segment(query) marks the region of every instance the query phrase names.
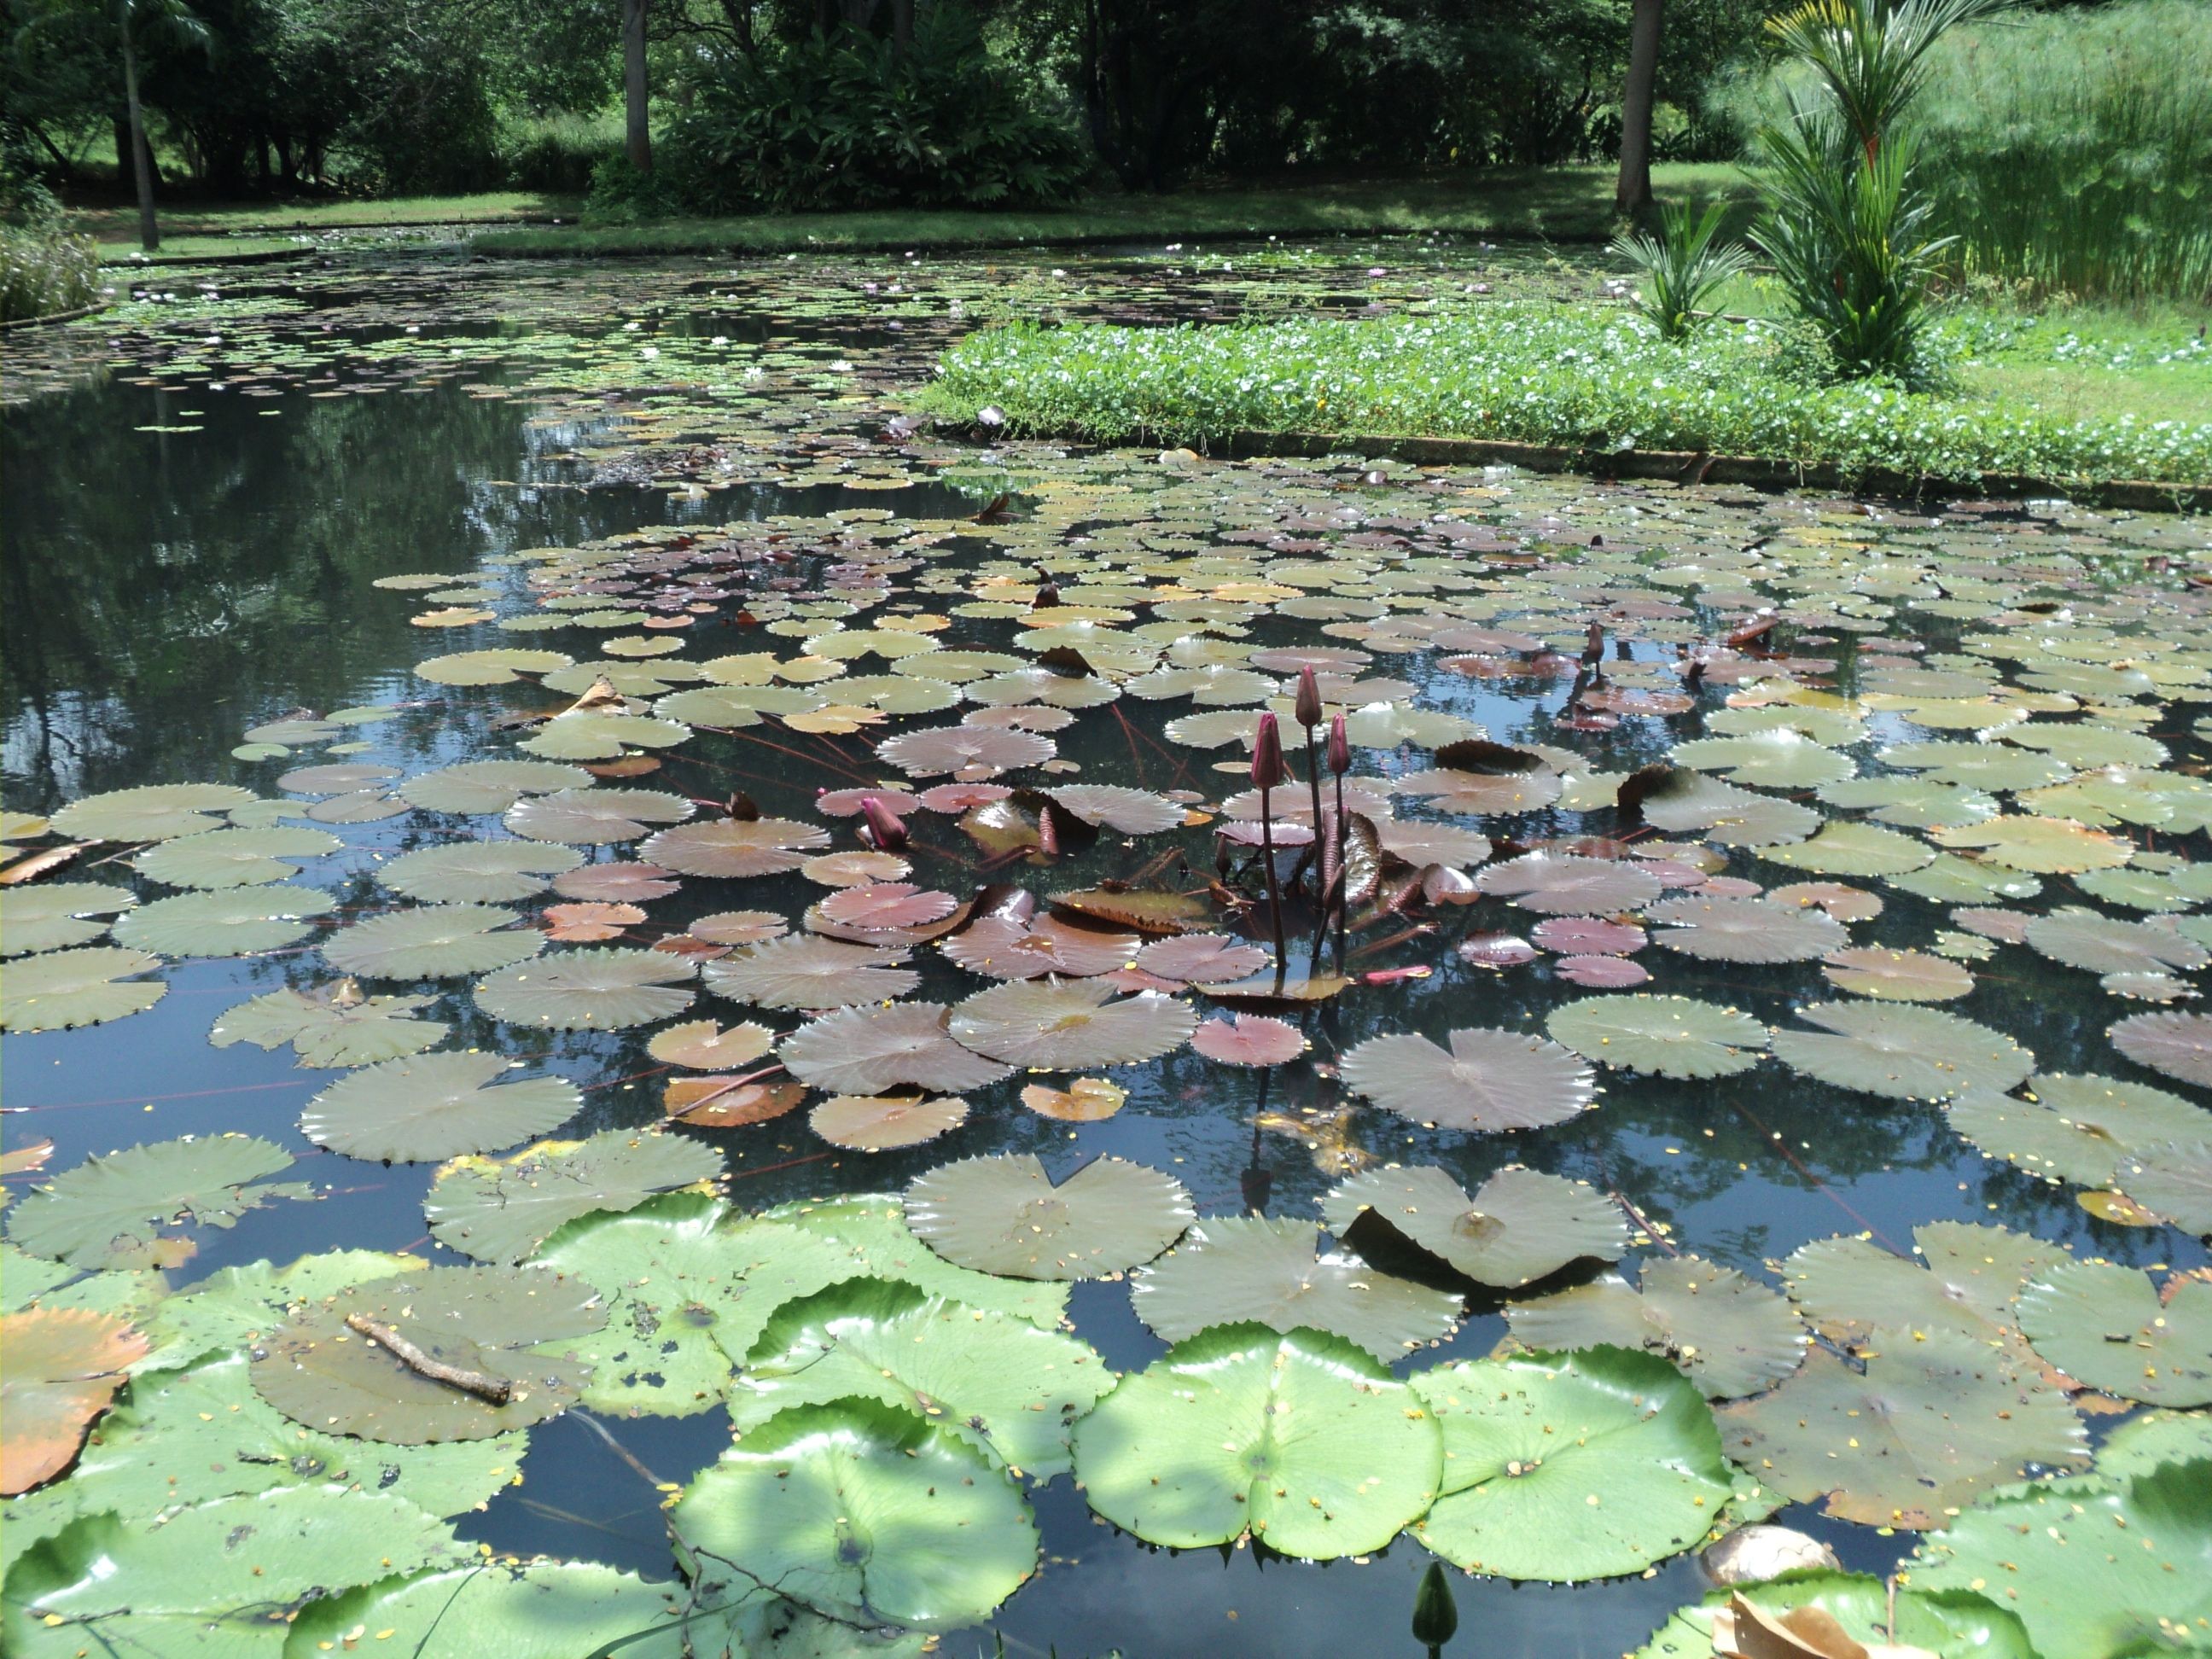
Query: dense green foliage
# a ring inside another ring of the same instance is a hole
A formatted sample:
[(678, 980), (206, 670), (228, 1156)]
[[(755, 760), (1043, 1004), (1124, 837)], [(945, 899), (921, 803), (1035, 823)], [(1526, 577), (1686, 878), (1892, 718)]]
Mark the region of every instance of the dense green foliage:
[(1609, 251), (1635, 266), (1644, 283), (1635, 297), (1638, 310), (1668, 339), (1680, 339), (1690, 332), (1713, 295), (1750, 267), (1750, 255), (1741, 246), (1717, 240), (1728, 210), (1717, 202), (1695, 216), (1686, 204), (1671, 203), (1662, 206), (1660, 234), (1618, 238)]
[(0, 322), (56, 314), (84, 307), (98, 295), (98, 257), (91, 240), (68, 233), (52, 198), (37, 186), (0, 185), (10, 202), (5, 222), (0, 222)]
[[(1706, 327), (1685, 343), (1665, 341), (1650, 324), (1620, 312), (1503, 300), (1448, 316), (1369, 320), (1291, 320), (1238, 327), (1003, 329), (972, 336), (947, 353), (927, 406), (953, 420), (995, 404), (1010, 428), (1115, 441), (1143, 440), (1198, 443), (1243, 430), (1462, 436), (1616, 449), (1701, 450), (1860, 471), (1887, 468), (1958, 479), (1997, 471), (2058, 479), (2130, 477), (2212, 481), (2212, 423), (2063, 416), (2013, 400), (2000, 407), (1970, 397), (1905, 392), (1881, 381), (1810, 385), (1786, 332), (1767, 325)], [(1966, 346), (1939, 340), (1955, 356)]]

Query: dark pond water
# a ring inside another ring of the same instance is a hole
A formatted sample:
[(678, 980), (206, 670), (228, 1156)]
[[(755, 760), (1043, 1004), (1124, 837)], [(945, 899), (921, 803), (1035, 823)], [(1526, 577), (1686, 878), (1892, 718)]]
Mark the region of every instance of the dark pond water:
[[(413, 675), (424, 656), (514, 643), (594, 656), (589, 637), (413, 626), (416, 596), (372, 584), (421, 570), (492, 588), (501, 617), (531, 608), (517, 553), (624, 538), (795, 545), (800, 599), (835, 562), (837, 522), (878, 530), (885, 513), (937, 544), (898, 602), (951, 617), (943, 645), (1007, 651), (1016, 623), (958, 613), (975, 574), (1150, 550), (1158, 580), (1180, 559), (1250, 554), (1255, 536), (1413, 538), (1442, 515), (1556, 556), (1554, 565), (1425, 566), (1400, 611), (1544, 580), (1572, 590), (1571, 557), (1595, 540), (1649, 576), (1771, 538), (1899, 568), (1899, 586), (1860, 581), (1858, 614), (1810, 605), (1787, 650), (1841, 662), (1804, 678), (1850, 697), (1862, 662), (1838, 622), (1881, 630), (1946, 663), (2005, 605), (2059, 591), (2086, 616), (2172, 635), (2172, 615), (2125, 617), (2149, 560), (2202, 554), (2193, 526), (2045, 508), (1957, 511), (1335, 465), (1191, 468), (1154, 458), (875, 442), (883, 417), (948, 332), (1030, 303), (1064, 316), (1219, 317), (1277, 304), (1412, 305), (1498, 268), (1470, 250), (1350, 251), (1253, 276), (1146, 258), (586, 271), (399, 267), (308, 288), (312, 312), (264, 311), (245, 289), (180, 321), (149, 307), (76, 349), (111, 366), (7, 412), (1, 549), (5, 805), (27, 813), (144, 783), (237, 782), (268, 796), (286, 769), (331, 757), (234, 758), (246, 728), (295, 711), (396, 703), (342, 758), (417, 770), (510, 751), (495, 715), (567, 703), (523, 684), (448, 689)], [(1659, 1235), (1635, 1259), (1688, 1250), (1764, 1280), (1808, 1241), (1857, 1234), (1903, 1255), (1929, 1222), (1997, 1223), (2117, 1263), (2191, 1268), (2206, 1252), (2177, 1226), (2119, 1226), (1960, 1138), (1937, 1105), (1848, 1091), (1769, 1060), (1741, 1075), (1692, 1081), (1607, 1072), (1598, 1109), (1507, 1137), (1428, 1129), (1346, 1097), (1328, 1063), (1381, 1031), (1531, 1030), (1582, 993), (1543, 961), (1496, 973), (1452, 948), (1468, 933), (1528, 933), (1537, 916), (1486, 896), (1370, 929), (1359, 970), (1423, 969), (1299, 1012), (1315, 1060), (1255, 1074), (1179, 1053), (1110, 1073), (1129, 1099), (1112, 1119), (1073, 1127), (1023, 1109), (1019, 1078), (972, 1093), (972, 1117), (946, 1140), (870, 1156), (826, 1146), (799, 1113), (735, 1131), (692, 1131), (726, 1154), (733, 1200), (750, 1209), (831, 1193), (891, 1191), (950, 1158), (1034, 1152), (1057, 1176), (1107, 1152), (1172, 1171), (1206, 1214), (1314, 1215), (1316, 1199), (1364, 1164), (1437, 1164), (1468, 1189), (1514, 1160), (1619, 1195)], [(310, 941), (292, 950), (169, 963), (161, 1003), (116, 1024), (10, 1036), (4, 1053), (8, 1144), (52, 1137), (51, 1173), (137, 1142), (246, 1131), (285, 1146), (323, 1196), (203, 1229), (177, 1287), (229, 1265), (349, 1246), (458, 1259), (425, 1233), (429, 1165), (382, 1166), (320, 1151), (297, 1133), (300, 1109), (335, 1078), (276, 1051), (207, 1042), (215, 1016), (254, 994), (331, 979)], [(1105, 1525), (1065, 1476), (1034, 1492), (1047, 1565), (991, 1622), (1013, 1653), (1171, 1655), (1399, 1652), (1425, 1550), (1405, 1537), (1370, 1559), (1316, 1565), (1251, 1549), (1159, 1551)], [(533, 1431), (526, 1480), (459, 1525), (496, 1551), (592, 1559), (657, 1577), (672, 1572), (659, 1493), (584, 1423), (561, 1417)], [(1462, 1653), (1589, 1659), (1626, 1653), (1705, 1584), (1686, 1554), (1634, 1577), (1571, 1588), (1457, 1577)], [(1425, 652), (1380, 656), (1364, 672), (1410, 681), (1413, 705), (1465, 718), (1498, 742), (1562, 746), (1616, 775), (1661, 761), (1723, 703), (1589, 731), (1563, 721), (1573, 677), (1469, 678)], [(2167, 1082), (2112, 1052), (2106, 1028), (2148, 1007), (2102, 992), (2095, 976), (2011, 944), (1971, 967), (1972, 989), (1940, 1006), (2032, 1048), (2038, 1070)], [(896, 775), (869, 752), (872, 736), (950, 721), (951, 713), (847, 736), (703, 730), (635, 785), (715, 802), (742, 790), (766, 813), (813, 822), (815, 793)], [(461, 1046), (544, 1057), (586, 1092), (569, 1136), (657, 1121), (665, 1070), (644, 1052), (650, 1030), (550, 1035), (501, 1024), (448, 981), (427, 982)], [(1053, 734), (1079, 779), (1224, 798), (1244, 785), (1161, 728), (1192, 705), (1125, 698)], [(1770, 1024), (1838, 994), (1816, 961), (1736, 963), (1647, 950), (1651, 991), (1752, 1010)], [(456, 821), (410, 814), (331, 827), (344, 844), (301, 878), (337, 895), (337, 927), (393, 907), (378, 866), (452, 836)], [(606, 1423), (632, 1457), (664, 1481), (685, 1483), (728, 1443), (719, 1412)], [(824, 890), (795, 875), (694, 883), (652, 905), (647, 939), (740, 905), (797, 915)], [(1121, 1370), (1164, 1352), (1117, 1279), (1074, 1287), (1073, 1327)], [(1052, 868), (990, 874), (1054, 890), (1140, 874), (1167, 842), (1106, 835)], [(1848, 877), (1885, 901), (1850, 942), (1928, 949), (1954, 904)], [(799, 648), (738, 597), (683, 634), (687, 658)], [(1850, 1567), (1885, 1572), (1915, 1541), (1795, 1505), (1777, 1517), (1830, 1541)], [(965, 893), (988, 872), (950, 818), (916, 816), (918, 881)], [(1981, 613), (1887, 606), (1940, 558), (2004, 588)], [(1632, 678), (1727, 619), (1714, 605), (1644, 638), (1626, 611), (1607, 646)], [(1487, 1353), (1506, 1333), (1503, 1298), (1474, 1297), (1456, 1334), (1396, 1370)], [(1549, 808), (1484, 828), (1520, 843), (1609, 830), (1611, 813)], [(1887, 744), (1951, 736), (1876, 707), (1843, 750), (1869, 774)], [(1337, 643), (1296, 616), (1257, 614), (1221, 632), (1257, 648)], [(2185, 771), (2204, 756), (2184, 702), (2145, 720)], [(924, 950), (921, 997), (952, 1003), (984, 983)], [(1360, 771), (1402, 775), (1428, 763), (1414, 745), (1363, 750)], [(1551, 641), (1578, 635), (1588, 591), (1551, 606)], [(1803, 878), (1736, 852), (1726, 873), (1773, 885)], [(65, 873), (168, 892), (114, 860)], [(1209, 829), (1181, 835), (1194, 882), (1212, 867)], [(2147, 845), (2202, 857), (2202, 840), (2122, 828)], [(969, 522), (1002, 489), (1012, 494), (1009, 531)], [(2054, 873), (2032, 911), (2087, 901)], [(298, 301), (288, 278), (254, 277), (266, 298)], [(1585, 283), (1529, 261), (1530, 283)], [(969, 1631), (942, 1650), (989, 1650)]]

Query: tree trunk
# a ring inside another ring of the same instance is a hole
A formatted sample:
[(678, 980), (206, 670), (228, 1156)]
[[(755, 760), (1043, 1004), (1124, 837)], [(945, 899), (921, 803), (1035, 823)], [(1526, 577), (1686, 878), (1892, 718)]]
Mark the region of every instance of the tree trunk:
[(892, 40), (895, 57), (903, 58), (911, 46), (915, 25), (915, 0), (891, 0)]
[(1662, 37), (1663, 0), (1632, 0), (1631, 50), (1623, 99), (1620, 169), (1616, 189), (1616, 211), (1634, 218), (1646, 212), (1651, 203), (1650, 154), (1655, 83)]
[(138, 209), (143, 251), (151, 252), (160, 249), (160, 239), (154, 198), (151, 160), (146, 140), (130, 17), (131, 0), (118, 0), (118, 13), (130, 131), (130, 140)]
[(647, 30), (649, 0), (623, 0), (623, 47), (626, 113), (626, 153), (630, 166), (640, 173), (650, 173), (652, 167), (647, 56)]

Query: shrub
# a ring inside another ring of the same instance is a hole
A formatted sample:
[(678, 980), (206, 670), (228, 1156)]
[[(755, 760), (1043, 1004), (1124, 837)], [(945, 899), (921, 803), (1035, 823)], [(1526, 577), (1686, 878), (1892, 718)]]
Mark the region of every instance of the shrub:
[(1636, 297), (1637, 309), (1656, 326), (1663, 338), (1676, 339), (1687, 336), (1698, 320), (1698, 310), (1713, 294), (1751, 265), (1749, 252), (1737, 243), (1715, 245), (1715, 239), (1727, 215), (1727, 204), (1716, 203), (1694, 219), (1686, 204), (1668, 203), (1662, 206), (1660, 235), (1656, 240), (1648, 234), (1616, 238), (1609, 251), (1638, 269), (1644, 283)]
[(672, 125), (662, 150), (672, 184), (686, 208), (704, 214), (881, 207), (978, 207), (1054, 202), (1069, 197), (1087, 172), (1084, 149), (1061, 114), (1031, 102), (991, 58), (973, 21), (955, 8), (942, 5), (925, 12), (907, 51), (848, 31), (757, 57), (728, 56), (700, 74), (689, 109)]
[(0, 192), (9, 222), (0, 223), (0, 321), (12, 321), (71, 311), (91, 303), (99, 293), (99, 262), (94, 243), (89, 238), (69, 234), (64, 228), (59, 210), (51, 195), (34, 181), (10, 177), (0, 179)]
[(592, 187), (598, 169), (611, 159), (620, 160), (623, 151), (622, 134), (611, 123), (570, 117), (534, 121), (502, 137), (501, 152), (506, 179), (510, 187), (561, 195), (583, 195)]

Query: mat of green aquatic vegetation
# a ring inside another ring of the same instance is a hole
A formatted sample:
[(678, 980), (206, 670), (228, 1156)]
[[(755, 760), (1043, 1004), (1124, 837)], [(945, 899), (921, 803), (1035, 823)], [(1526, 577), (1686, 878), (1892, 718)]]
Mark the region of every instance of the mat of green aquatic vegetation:
[(1008, 326), (974, 334), (947, 352), (921, 405), (943, 419), (966, 420), (994, 405), (1010, 429), (1103, 441), (1203, 444), (1246, 431), (1466, 437), (1621, 450), (1699, 450), (1865, 471), (1884, 468), (1958, 479), (1997, 471), (2065, 480), (2130, 478), (2212, 483), (2212, 360), (2201, 337), (2175, 323), (2104, 339), (2065, 325), (1960, 307), (1933, 331), (1928, 391), (1875, 383), (1822, 384), (1814, 353), (1782, 323), (1713, 321), (1685, 342), (1669, 343), (1624, 306), (1498, 298), (1431, 313), (1349, 319), (1288, 318), (1225, 327)]

